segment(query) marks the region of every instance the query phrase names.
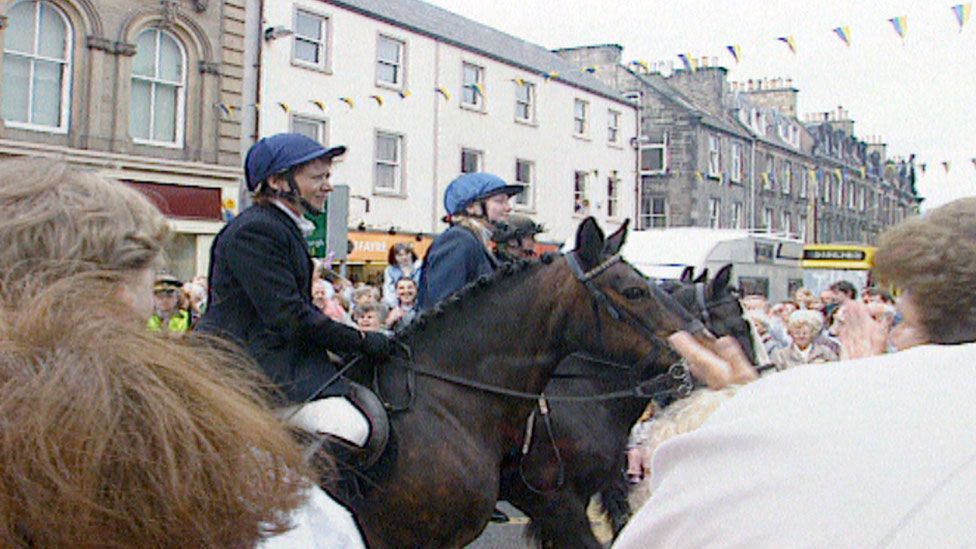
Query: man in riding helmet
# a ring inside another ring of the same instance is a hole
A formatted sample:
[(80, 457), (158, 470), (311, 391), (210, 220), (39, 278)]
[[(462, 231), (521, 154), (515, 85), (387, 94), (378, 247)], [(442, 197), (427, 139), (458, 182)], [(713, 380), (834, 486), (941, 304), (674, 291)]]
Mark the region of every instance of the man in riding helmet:
[(370, 426), (364, 415), (346, 398), (349, 386), (343, 378), (336, 379), (337, 370), (326, 352), (361, 353), (378, 359), (390, 355), (391, 341), (379, 332), (367, 333), (329, 319), (311, 302), (313, 267), (305, 238), (315, 227), (303, 214), (321, 214), (332, 187), (329, 181), (333, 160), (346, 152), (343, 146), (328, 148), (301, 134), (279, 134), (259, 140), (248, 152), (245, 161), (246, 186), (253, 194), (253, 205), (236, 217), (218, 234), (211, 249), (209, 305), (198, 330), (230, 337), (245, 348), (280, 392), (282, 413), (292, 425), (311, 433), (329, 433), (362, 447), (368, 439)]
[(497, 224), (492, 238), (496, 244), (496, 256), (503, 261), (511, 261), (534, 258), (536, 254), (535, 248), (536, 244), (535, 235), (544, 232), (544, 228), (527, 216), (519, 214), (511, 214), (506, 221)]
[(430, 308), (459, 289), (483, 275), (491, 274), (498, 267), (498, 261), (492, 253), (490, 245), (492, 234), (497, 223), (508, 218), (511, 211), (510, 197), (523, 191), (523, 185), (510, 185), (495, 175), (479, 172), (463, 174), (450, 183), (445, 192), (444, 203), (451, 226), (435, 239), (426, 256), (419, 283), (418, 305), (422, 311)]

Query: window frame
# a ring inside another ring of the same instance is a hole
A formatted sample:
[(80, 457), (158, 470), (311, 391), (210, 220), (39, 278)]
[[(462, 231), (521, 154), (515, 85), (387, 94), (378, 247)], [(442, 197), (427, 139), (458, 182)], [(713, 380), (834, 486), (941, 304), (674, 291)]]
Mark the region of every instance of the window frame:
[[(292, 41), (291, 64), (298, 66), (328, 73), (332, 73), (332, 16), (301, 6), (295, 5), (293, 10)], [(301, 14), (320, 20), (320, 30), (323, 36), (321, 40), (317, 41), (298, 33), (298, 19)], [(297, 44), (300, 39), (317, 44), (322, 48), (319, 64), (298, 58), (297, 53)]]
[[(398, 91), (402, 91), (406, 86), (407, 65), (406, 61), (407, 41), (382, 32), (377, 34), (375, 62), (376, 75), (375, 76), (375, 84), (379, 87)], [(384, 40), (388, 42), (395, 43), (399, 46), (399, 54), (397, 63), (393, 63), (380, 59), (380, 45)], [(399, 78), (397, 82), (388, 82), (380, 79), (380, 67), (384, 65), (393, 66)]]
[[(581, 170), (574, 170), (573, 198), (573, 215), (577, 217), (588, 216), (591, 210), (591, 203), (588, 195), (589, 179), (591, 175), (589, 171)], [(579, 185), (580, 180), (582, 180), (582, 186)]]
[(744, 179), (744, 165), (743, 148), (741, 143), (737, 141), (732, 141), (730, 144), (730, 152), (732, 164), (730, 170), (730, 183), (742, 183)]
[(763, 229), (767, 232), (772, 232), (774, 229), (773, 224), (774, 210), (770, 207), (765, 207), (763, 213)]
[(708, 200), (708, 227), (711, 229), (717, 229), (721, 228), (721, 199), (714, 197), (710, 197)]
[[(462, 147), (461, 149), (459, 173), (474, 173), (484, 171), (484, 151), (467, 147)], [(473, 155), (476, 160), (476, 165), (474, 171), (465, 171), (465, 156), (469, 154)]]
[[(167, 35), (178, 45), (182, 59), (181, 83), (177, 87), (179, 91), (177, 98), (175, 130), (175, 142), (159, 141), (152, 138), (146, 139), (136, 137), (131, 135), (131, 119), (129, 125), (130, 136), (134, 144), (177, 149), (182, 149), (185, 144), (186, 106), (188, 82), (188, 73), (187, 66), (189, 59), (186, 47), (176, 34), (159, 27), (147, 27), (139, 32), (136, 36), (136, 41), (145, 32), (156, 31), (156, 48), (155, 73), (159, 73), (160, 40), (163, 34)], [(153, 136), (156, 122), (155, 101), (155, 88), (159, 82), (163, 85), (172, 86), (171, 82), (159, 80), (158, 77), (148, 77), (136, 75), (130, 71), (129, 85), (130, 89), (129, 105), (131, 118), (132, 100), (131, 93), (133, 80), (149, 81), (150, 85), (150, 118), (149, 135)]]
[(621, 213), (619, 208), (620, 202), (620, 194), (621, 178), (616, 170), (612, 170), (606, 181), (607, 185), (607, 207), (606, 211), (608, 219), (619, 219)]
[[(521, 158), (515, 158), (515, 172), (512, 180), (517, 184), (524, 185), (525, 189), (524, 191), (512, 197), (512, 202), (513, 208), (522, 211), (534, 211), (535, 205), (536, 164), (534, 161)], [(529, 181), (524, 181), (519, 178), (519, 168), (522, 163), (528, 165)], [(524, 203), (519, 201), (525, 199)]]
[[(461, 108), (481, 112), (485, 112), (486, 108), (486, 93), (482, 94), (474, 84), (480, 84), (483, 90), (485, 84), (486, 74), (486, 70), (484, 66), (467, 61), (462, 61), (461, 80), (461, 96), (459, 101)], [(466, 73), (465, 68), (471, 67), (475, 69), (476, 78), (473, 84), (466, 83)], [(475, 101), (472, 103), (467, 101), (465, 95), (469, 88)]]
[[(405, 136), (398, 132), (380, 129), (375, 129), (374, 134), (373, 174), (372, 191), (374, 195), (405, 196), (405, 160), (404, 156), (405, 146)], [(396, 142), (395, 152), (397, 157), (392, 161), (379, 158), (379, 141), (381, 137), (394, 138)], [(394, 188), (381, 187), (378, 184), (378, 169), (379, 165), (394, 166)]]
[(620, 146), (620, 122), (622, 117), (622, 113), (623, 112), (608, 108), (607, 111), (607, 144)]
[(740, 229), (744, 228), (744, 204), (740, 201), (735, 201), (732, 203), (731, 220), (731, 228), (736, 229)]
[[(641, 226), (642, 229), (658, 228), (667, 228), (669, 225), (669, 206), (667, 196), (661, 195), (642, 195), (640, 216)], [(659, 203), (662, 207), (662, 212), (656, 214), (655, 207)]]
[[(75, 31), (66, 13), (58, 6), (48, 0), (37, 0), (33, 15), (34, 35), (33, 51), (29, 53), (13, 51), (5, 44), (2, 52), (5, 63), (8, 56), (16, 56), (28, 60), (29, 65), (27, 99), (27, 114), (28, 122), (20, 122), (3, 118), (4, 127), (64, 135), (68, 133), (70, 126), (72, 78), (74, 68), (73, 57), (75, 42)], [(35, 64), (38, 61), (60, 64), (61, 73), (61, 84), (59, 126), (51, 126), (30, 122), (33, 118), (34, 84)], [(40, 10), (42, 6), (53, 11), (60, 19), (65, 29), (65, 37), (64, 60), (43, 56), (38, 53), (40, 35), (39, 31), (40, 19)], [(6, 9), (8, 13), (21, 2), (14, 2)], [(34, 0), (21, 0), (26, 4)], [(2, 109), (0, 109), (0, 117), (2, 117)]]
[(719, 135), (709, 132), (707, 140), (708, 151), (707, 154), (707, 177), (712, 178), (721, 178), (721, 141)]
[(792, 193), (792, 172), (793, 166), (791, 161), (787, 160), (783, 160), (780, 165), (782, 178), (781, 185), (782, 194), (789, 195)]
[(320, 117), (304, 113), (296, 113), (292, 112), (289, 117), (289, 131), (293, 133), (302, 133), (295, 130), (295, 122), (304, 123), (315, 124), (319, 127), (318, 136), (313, 138), (324, 146), (328, 147), (329, 137), (328, 139), (329, 122), (328, 118)]
[[(574, 137), (584, 138), (588, 137), (589, 129), (589, 119), (590, 115), (589, 111), (590, 103), (584, 99), (574, 98), (573, 109), (573, 133)], [(582, 115), (578, 117), (577, 108), (578, 106), (582, 106)]]
[[(522, 80), (522, 84), (516, 83), (515, 94), (515, 110), (514, 114), (516, 122), (532, 125), (536, 124), (536, 88), (534, 83)], [(526, 101), (522, 101), (519, 95), (519, 89), (526, 89), (528, 92), (528, 97)], [(519, 116), (519, 109), (523, 105), (529, 116), (525, 118)]]
[[(663, 175), (667, 173), (669, 167), (668, 158), (669, 132), (663, 132), (662, 141), (658, 142), (649, 141), (641, 144), (638, 150), (639, 176)], [(661, 168), (658, 170), (644, 170), (643, 153), (647, 150), (661, 150)]]

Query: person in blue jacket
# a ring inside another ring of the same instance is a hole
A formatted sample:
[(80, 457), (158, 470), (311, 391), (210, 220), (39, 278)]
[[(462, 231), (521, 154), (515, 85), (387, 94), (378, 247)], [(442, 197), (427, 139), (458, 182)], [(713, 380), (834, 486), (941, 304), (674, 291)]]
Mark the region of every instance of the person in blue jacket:
[(332, 160), (346, 151), (345, 146), (326, 148), (309, 137), (293, 134), (279, 134), (259, 140), (247, 153), (245, 164), (246, 185), (253, 194), (253, 203), (219, 232), (211, 248), (208, 308), (197, 330), (231, 338), (245, 348), (278, 390), (282, 415), (291, 425), (312, 433), (330, 433), (362, 447), (368, 439), (370, 425), (361, 411), (347, 399), (349, 384), (338, 373), (327, 353), (361, 353), (374, 358), (384, 358), (391, 353), (391, 341), (379, 332), (366, 333), (329, 319), (311, 301), (313, 265), (305, 238), (315, 227), (303, 214), (320, 214), (332, 189), (330, 182)]
[(444, 204), (451, 226), (434, 240), (425, 258), (419, 283), (418, 305), (421, 310), (429, 309), (459, 289), (483, 275), (491, 274), (499, 264), (491, 249), (490, 245), (495, 223), (506, 220), (512, 209), (508, 199), (524, 190), (523, 185), (510, 185), (496, 175), (479, 172), (463, 174), (450, 183), (445, 191)]

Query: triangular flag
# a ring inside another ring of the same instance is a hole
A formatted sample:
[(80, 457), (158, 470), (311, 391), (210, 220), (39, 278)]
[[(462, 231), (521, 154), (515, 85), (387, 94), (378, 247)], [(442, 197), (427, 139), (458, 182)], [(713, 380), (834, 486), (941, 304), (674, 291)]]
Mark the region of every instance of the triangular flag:
[(350, 109), (353, 109), (355, 107), (355, 103), (353, 99), (349, 97), (340, 97), (339, 100), (345, 103), (349, 106)]
[(866, 168), (865, 166), (861, 166), (859, 169), (860, 174), (861, 178), (866, 178)]
[(768, 172), (761, 172), (760, 176), (762, 181), (765, 186), (769, 186), (770, 184), (770, 176)]
[(225, 103), (221, 101), (218, 105), (218, 106), (225, 115), (230, 116), (232, 111), (230, 107)]
[(919, 166), (922, 173), (924, 175), (927, 169), (927, 163), (920, 163)]
[(697, 69), (697, 60), (689, 54), (678, 54), (679, 59), (681, 60), (685, 68), (689, 72), (695, 72)]
[(975, 169), (976, 167), (976, 157), (970, 159), (973, 164)]
[(598, 67), (594, 65), (593, 65), (585, 67), (581, 71), (586, 72), (592, 74), (596, 73), (598, 71)]
[(840, 170), (839, 168), (834, 170), (834, 174), (836, 178), (840, 181), (843, 181), (843, 175), (841, 169)]
[(485, 96), (485, 91), (484, 86), (481, 82), (476, 82), (470, 86), (474, 89), (483, 97)]
[(525, 85), (525, 80), (519, 77), (512, 80), (519, 86), (521, 86), (520, 87)]
[(382, 96), (378, 95), (370, 95), (369, 97), (375, 101), (376, 101), (377, 105), (381, 107), (383, 106), (384, 102), (384, 100)]
[(290, 111), (290, 107), (287, 103), (283, 102), (278, 102), (277, 104), (285, 113), (289, 113)]
[(967, 22), (970, 16), (972, 5), (971, 1), (970, 3), (960, 4), (956, 5), (951, 8), (956, 18), (961, 33), (964, 26)]
[(897, 16), (889, 19), (895, 31), (899, 36), (904, 41), (907, 31), (907, 16)]
[(401, 98), (406, 98), (411, 96), (412, 94), (410, 90), (403, 89), (405, 90), (401, 90), (398, 94)]
[(849, 26), (839, 26), (841, 27), (834, 28), (833, 31), (849, 48), (851, 45), (851, 32)]
[(946, 173), (949, 173), (951, 166), (951, 162), (949, 161), (944, 161), (941, 163)]
[(325, 104), (322, 100), (314, 99), (309, 101), (319, 109), (319, 110), (324, 112), (325, 110)]
[(636, 66), (643, 70), (644, 73), (650, 72), (650, 66), (648, 62), (644, 60), (635, 60), (630, 63)]
[(741, 47), (737, 44), (733, 45), (729, 45), (725, 47), (730, 53), (734, 59), (737, 64), (741, 61)]
[(434, 89), (436, 91), (442, 95), (445, 99), (445, 100), (450, 101), (451, 97), (451, 95), (449, 91), (443, 86), (440, 86)]
[(792, 35), (779, 37), (776, 40), (786, 43), (790, 49), (792, 53), (796, 54), (796, 46), (795, 37)]
[(695, 175), (696, 180), (700, 183), (704, 182), (704, 177), (702, 172), (700, 171), (696, 171), (694, 175)]
[(561, 74), (557, 71), (551, 71), (547, 73), (543, 73), (546, 83), (547, 82), (554, 79), (558, 78)]

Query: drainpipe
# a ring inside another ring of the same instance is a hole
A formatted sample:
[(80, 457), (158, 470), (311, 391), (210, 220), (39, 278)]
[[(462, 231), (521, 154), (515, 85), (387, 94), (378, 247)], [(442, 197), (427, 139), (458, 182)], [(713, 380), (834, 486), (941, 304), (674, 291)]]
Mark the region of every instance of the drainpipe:
[[(264, 0), (250, 0), (247, 4), (245, 27), (245, 43), (244, 76), (242, 81), (241, 130), (241, 148), (242, 155), (255, 142), (259, 132), (259, 113), (256, 105), (260, 104), (261, 76), (261, 66), (263, 47), (263, 39), (262, 24), (264, 17)], [(251, 197), (245, 185), (241, 184), (238, 199), (238, 211), (242, 211), (251, 204)], [(247, 116), (247, 105), (255, 105), (252, 118)], [(251, 9), (256, 1), (257, 9)], [(249, 76), (253, 76), (253, 80), (249, 80)]]
[[(642, 229), (647, 228), (642, 226), (640, 214), (642, 199), (642, 183), (640, 166), (641, 160), (640, 155), (642, 131), (642, 112), (643, 92), (638, 89), (638, 97), (636, 110), (635, 157), (635, 194), (634, 217), (635, 221), (634, 226), (635, 229)], [(667, 154), (667, 149), (664, 153)]]
[[(439, 187), (438, 183), (439, 139), (439, 114), (441, 106), (440, 96), (436, 93), (433, 94), (433, 134), (432, 139), (433, 147), (433, 160), (431, 202), (432, 207), (430, 233), (432, 237), (437, 234), (438, 222)], [(434, 61), (435, 81), (435, 88), (441, 85), (439, 68), (440, 64), (440, 50), (441, 44), (439, 40), (435, 42), (435, 57)]]
[(756, 144), (757, 140), (754, 136), (751, 141), (750, 166), (749, 188), (750, 230), (756, 229), (755, 190), (756, 156)]

